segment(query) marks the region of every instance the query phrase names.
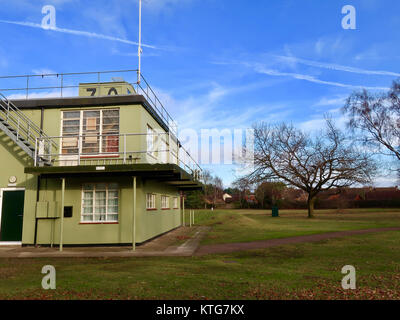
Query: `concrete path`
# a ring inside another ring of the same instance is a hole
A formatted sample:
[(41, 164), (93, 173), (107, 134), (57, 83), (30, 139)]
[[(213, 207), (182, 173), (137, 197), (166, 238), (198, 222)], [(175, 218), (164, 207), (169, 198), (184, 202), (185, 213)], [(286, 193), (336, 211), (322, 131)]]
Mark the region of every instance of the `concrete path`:
[(240, 243), (232, 243), (220, 244), (206, 245), (199, 247), (195, 254), (199, 256), (203, 255), (212, 254), (220, 254), (255, 249), (260, 249), (283, 245), (287, 244), (291, 244), (309, 242), (317, 242), (322, 240), (345, 237), (348, 236), (372, 233), (391, 231), (400, 231), (400, 227), (392, 227), (390, 228), (381, 228), (358, 230), (354, 230), (310, 235), (302, 236), (298, 236), (287, 238), (274, 239)]
[(161, 237), (171, 237), (169, 233), (142, 246), (137, 246), (137, 251), (132, 251), (131, 247), (64, 247), (64, 251), (60, 252), (57, 247), (52, 248), (46, 247), (41, 247), (37, 248), (33, 247), (9, 246), (0, 247), (0, 258), (88, 258), (111, 257), (135, 257), (188, 256), (192, 256), (198, 247), (201, 240), (208, 232), (210, 228), (201, 226), (196, 228), (194, 235), (181, 245), (177, 246), (171, 245), (165, 248), (162, 247), (159, 243), (163, 241)]

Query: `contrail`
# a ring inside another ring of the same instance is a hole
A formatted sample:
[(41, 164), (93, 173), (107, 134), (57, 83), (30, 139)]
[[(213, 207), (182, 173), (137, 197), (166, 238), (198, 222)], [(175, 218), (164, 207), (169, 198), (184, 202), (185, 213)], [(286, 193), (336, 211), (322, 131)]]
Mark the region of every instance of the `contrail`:
[[(86, 36), (86, 37), (102, 39), (106, 40), (115, 41), (131, 45), (138, 45), (138, 43), (136, 42), (125, 39), (110, 36), (91, 32), (61, 28), (56, 27), (47, 29), (43, 28), (41, 24), (29, 22), (18, 21), (0, 20), (0, 22), (10, 24), (18, 25), (35, 28), (39, 28), (45, 30), (49, 30), (53, 31), (81, 36)], [(142, 44), (143, 47), (154, 49), (158, 49), (157, 47), (150, 45)]]
[(299, 58), (291, 56), (285, 56), (275, 55), (276, 58), (290, 62), (294, 62), (299, 63), (305, 65), (321, 68), (332, 70), (341, 71), (352, 73), (371, 75), (376, 75), (389, 76), (400, 77), (400, 73), (392, 72), (388, 71), (384, 71), (368, 70), (346, 66), (334, 64), (325, 63), (314, 61)]
[(379, 90), (390, 90), (390, 88), (384, 87), (371, 87), (359, 86), (328, 81), (321, 80), (313, 76), (301, 74), (293, 73), (282, 72), (258, 66), (253, 66), (257, 72), (264, 74), (266, 74), (272, 76), (282, 76), (291, 77), (295, 79), (308, 81), (311, 82), (315, 83), (328, 85), (340, 87), (354, 89), (358, 89)]

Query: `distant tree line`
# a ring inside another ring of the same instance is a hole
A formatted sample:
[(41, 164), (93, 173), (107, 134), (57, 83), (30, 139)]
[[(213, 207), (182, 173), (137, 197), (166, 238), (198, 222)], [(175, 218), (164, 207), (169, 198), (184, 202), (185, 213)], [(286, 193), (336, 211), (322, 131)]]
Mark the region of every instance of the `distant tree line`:
[[(187, 205), (194, 207), (207, 207), (218, 206), (224, 192), (232, 194), (234, 206), (241, 208), (249, 207), (268, 208), (273, 206), (306, 205), (310, 219), (314, 216), (314, 207), (321, 207), (320, 196), (332, 190), (345, 190), (355, 185), (362, 186), (372, 185), (375, 177), (383, 166), (387, 167), (387, 163), (376, 163), (376, 154), (389, 155), (395, 159), (400, 160), (400, 79), (393, 82), (392, 88), (387, 92), (374, 94), (364, 90), (352, 93), (347, 100), (342, 110), (348, 119), (348, 131), (342, 131), (332, 121), (327, 115), (325, 128), (317, 133), (307, 133), (287, 123), (273, 124), (262, 122), (254, 125), (254, 159), (249, 159), (255, 167), (253, 171), (237, 180), (229, 190), (224, 190), (221, 179), (211, 176), (210, 172), (205, 172), (204, 190), (193, 192), (187, 195)], [(293, 201), (283, 194), (289, 190), (299, 190), (305, 195), (305, 199)], [(400, 176), (400, 161), (393, 169), (394, 175)], [(351, 205), (342, 199), (337, 199), (340, 206)], [(353, 205), (361, 203), (359, 199), (354, 199)]]

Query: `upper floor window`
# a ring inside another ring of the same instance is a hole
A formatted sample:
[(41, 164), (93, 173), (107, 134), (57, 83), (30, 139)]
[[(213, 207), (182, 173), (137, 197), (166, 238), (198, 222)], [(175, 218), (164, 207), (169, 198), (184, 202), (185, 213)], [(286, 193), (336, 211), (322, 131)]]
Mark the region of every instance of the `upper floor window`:
[(153, 128), (148, 125), (147, 126), (147, 134), (146, 138), (147, 142), (147, 152), (152, 155), (154, 156), (155, 154), (156, 139), (157, 137)]
[(85, 155), (100, 154), (111, 154), (119, 152), (119, 109), (107, 109), (101, 110), (62, 111), (62, 154), (80, 154)]

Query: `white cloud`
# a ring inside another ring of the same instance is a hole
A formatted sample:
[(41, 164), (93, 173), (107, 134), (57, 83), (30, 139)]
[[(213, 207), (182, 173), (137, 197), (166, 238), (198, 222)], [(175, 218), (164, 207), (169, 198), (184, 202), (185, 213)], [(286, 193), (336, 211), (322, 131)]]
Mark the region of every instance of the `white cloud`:
[(348, 95), (336, 95), (332, 97), (322, 97), (319, 101), (314, 104), (314, 106), (342, 106), (344, 105), (346, 100), (348, 97)]
[[(143, 5), (143, 9), (145, 9), (153, 11), (158, 12), (167, 8), (169, 8), (184, 5), (192, 2), (195, 0), (143, 0), (142, 5)], [(138, 3), (138, 0), (134, 0), (137, 1)]]

